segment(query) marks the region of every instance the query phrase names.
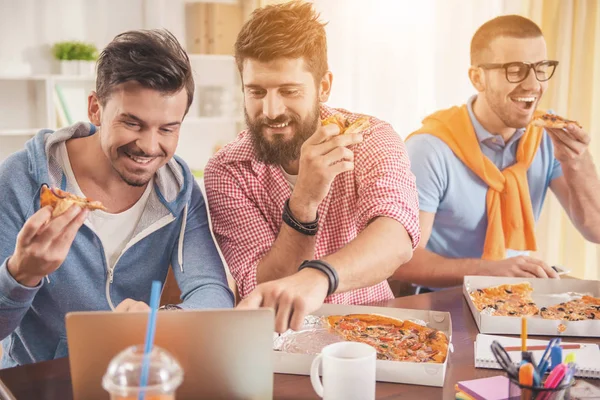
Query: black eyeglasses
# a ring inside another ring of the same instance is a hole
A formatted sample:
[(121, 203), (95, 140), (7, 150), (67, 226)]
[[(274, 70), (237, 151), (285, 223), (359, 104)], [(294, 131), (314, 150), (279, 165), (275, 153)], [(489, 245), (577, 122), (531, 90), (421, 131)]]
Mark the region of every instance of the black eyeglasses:
[(548, 81), (553, 75), (559, 62), (554, 60), (545, 60), (536, 63), (518, 62), (513, 62), (502, 64), (491, 63), (478, 65), (479, 68), (488, 69), (504, 69), (507, 81), (511, 83), (518, 83), (524, 81), (529, 76), (530, 70), (533, 69), (537, 80), (542, 82), (544, 81)]

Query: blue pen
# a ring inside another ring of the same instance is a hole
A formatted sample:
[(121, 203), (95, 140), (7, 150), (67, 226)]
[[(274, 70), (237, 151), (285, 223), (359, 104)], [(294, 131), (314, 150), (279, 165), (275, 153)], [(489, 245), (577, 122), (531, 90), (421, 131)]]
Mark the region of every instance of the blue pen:
[(556, 346), (560, 346), (561, 342), (561, 338), (554, 338), (550, 340), (537, 367), (538, 372), (541, 378), (544, 376), (550, 366), (551, 349)]
[(551, 356), (551, 365), (550, 370), (554, 369), (556, 366), (562, 363), (562, 348), (559, 346), (555, 346), (550, 349)]

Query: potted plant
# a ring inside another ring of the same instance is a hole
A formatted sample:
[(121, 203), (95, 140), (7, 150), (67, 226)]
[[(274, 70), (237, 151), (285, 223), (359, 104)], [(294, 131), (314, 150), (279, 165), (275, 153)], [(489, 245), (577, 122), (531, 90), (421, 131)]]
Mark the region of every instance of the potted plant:
[(85, 43), (77, 41), (65, 41), (61, 42), (55, 43), (52, 49), (55, 58), (60, 61), (62, 74), (73, 75), (79, 74), (84, 75), (93, 75), (94, 73), (95, 62), (98, 53), (95, 45), (90, 43)]

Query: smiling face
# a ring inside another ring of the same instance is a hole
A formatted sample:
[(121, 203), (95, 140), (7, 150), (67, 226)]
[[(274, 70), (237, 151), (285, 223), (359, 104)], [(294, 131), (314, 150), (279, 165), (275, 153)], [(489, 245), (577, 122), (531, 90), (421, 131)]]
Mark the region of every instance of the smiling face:
[[(498, 69), (484, 70), (478, 69), (481, 75), (478, 100), (483, 99), (495, 119), (502, 124), (504, 128), (513, 128), (517, 129), (525, 127), (530, 122), (542, 96), (548, 86), (548, 82), (539, 82), (531, 69), (525, 81), (517, 83), (511, 83), (507, 80), (505, 69)], [(502, 64), (516, 61), (534, 63), (547, 59), (546, 43), (542, 36), (527, 38), (501, 37), (492, 40), (482, 63), (495, 63)]]
[(186, 112), (188, 97), (185, 89), (169, 94), (146, 88), (131, 80), (118, 86), (111, 93), (104, 106), (100, 104), (94, 92), (89, 99), (89, 113), (90, 121), (99, 128), (100, 143), (103, 152), (113, 168), (123, 181), (132, 186), (144, 186), (150, 181), (158, 169), (165, 165), (175, 153), (178, 142), (180, 126)]
[(317, 86), (313, 75), (307, 70), (303, 58), (281, 58), (266, 62), (250, 58), (244, 61), (242, 74), (246, 121), (253, 140), (258, 159), (266, 163), (284, 165), (299, 158), (301, 145), (318, 129), (320, 115), (319, 104), (327, 99), (332, 76), (328, 72)]

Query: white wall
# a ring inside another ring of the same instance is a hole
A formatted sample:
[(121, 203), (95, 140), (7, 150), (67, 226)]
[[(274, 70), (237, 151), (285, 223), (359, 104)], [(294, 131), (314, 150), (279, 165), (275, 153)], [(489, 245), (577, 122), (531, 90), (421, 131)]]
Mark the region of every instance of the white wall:
[(14, 73), (21, 75), (29, 73), (42, 74), (58, 72), (58, 63), (53, 60), (50, 51), (51, 44), (63, 40), (80, 40), (92, 42), (102, 49), (117, 34), (130, 29), (164, 27), (171, 30), (182, 42), (185, 38), (184, 29), (184, 0), (0, 0), (0, 74)]
[(468, 79), (469, 55), (470, 40), (476, 29), (484, 22), (502, 13), (504, 0), (373, 0), (368, 3), (364, 0), (314, 0), (315, 4), (327, 26), (329, 61), (334, 77), (330, 105), (373, 115), (391, 123), (399, 134), (404, 137), (419, 127), (423, 117), (436, 110), (465, 102), (474, 91)]

